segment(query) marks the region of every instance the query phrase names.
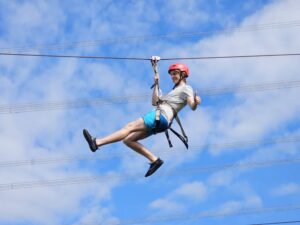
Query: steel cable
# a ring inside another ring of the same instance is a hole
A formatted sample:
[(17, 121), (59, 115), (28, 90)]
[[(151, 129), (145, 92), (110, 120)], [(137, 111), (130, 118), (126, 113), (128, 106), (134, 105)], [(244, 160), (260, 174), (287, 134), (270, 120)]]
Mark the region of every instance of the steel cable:
[[(131, 103), (146, 102), (152, 96), (149, 94), (142, 93), (138, 95), (120, 96), (116, 96), (101, 98), (80, 99), (74, 100), (55, 102), (39, 102), (25, 103), (4, 105), (0, 105), (0, 114), (8, 114), (41, 111), (70, 109), (72, 109), (85, 107), (98, 106), (113, 104), (120, 104)], [(243, 93), (258, 92), (276, 90), (285, 89), (296, 88), (300, 87), (300, 80), (291, 80), (289, 81), (281, 81), (266, 83), (254, 84), (242, 85), (235, 87), (230, 87), (212, 88), (199, 90), (199, 94), (202, 96), (210, 96), (226, 94), (233, 93)]]
[[(203, 211), (193, 214), (189, 213), (183, 214), (177, 214), (162, 216), (158, 216), (156, 215), (138, 219), (115, 221), (108, 224), (111, 225), (123, 225), (144, 224), (168, 223), (169, 225), (171, 222), (178, 221), (188, 221), (186, 220), (196, 221), (207, 218), (223, 217), (234, 216), (245, 215), (256, 214), (267, 213), (282, 212), (298, 210), (300, 209), (300, 204), (290, 204), (288, 205), (279, 205), (266, 207), (248, 208), (242, 208), (235, 210), (217, 210)], [(95, 225), (98, 223), (92, 222), (90, 223), (82, 223), (79, 225)], [(296, 221), (294, 222), (300, 222)]]
[[(114, 157), (121, 157), (129, 154), (122, 152), (111, 152), (107, 153), (101, 152), (101, 154), (91, 155), (82, 155), (80, 156), (68, 155), (60, 157), (27, 159), (21, 160), (0, 161), (0, 168), (22, 166), (33, 166), (38, 165), (51, 164), (71, 162), (86, 160), (100, 160), (109, 158)], [(300, 142), (300, 136), (286, 136), (284, 137), (280, 137), (262, 140), (253, 140), (235, 141), (224, 143), (212, 143), (204, 145), (194, 146), (190, 146), (188, 153), (195, 151), (199, 151), (203, 149), (215, 149), (213, 150), (220, 149), (243, 148), (252, 147), (258, 145), (283, 144)], [(168, 152), (172, 151), (172, 154), (177, 154), (182, 153), (182, 151), (186, 152), (186, 150), (181, 148), (174, 149), (167, 148), (157, 151), (160, 153)]]
[(207, 31), (197, 32), (176, 33), (166, 34), (137, 36), (133, 36), (117, 38), (112, 38), (100, 40), (85, 41), (71, 42), (67, 43), (49, 44), (44, 44), (28, 46), (18, 47), (4, 48), (0, 48), (0, 51), (4, 51), (8, 52), (13, 51), (19, 51), (26, 52), (35, 50), (40, 49), (61, 49), (73, 47), (89, 47), (105, 45), (110, 44), (121, 44), (125, 43), (146, 41), (164, 39), (187, 38), (200, 37), (201, 35), (216, 34), (220, 33), (237, 32), (262, 31), (262, 30), (279, 29), (285, 28), (300, 27), (300, 20), (291, 20), (289, 21), (283, 21), (271, 23), (267, 23), (258, 25), (246, 25), (242, 27), (234, 26), (223, 29)]
[[(6, 191), (24, 189), (35, 188), (39, 188), (68, 185), (89, 183), (99, 181), (103, 182), (107, 181), (116, 180), (122, 180), (129, 181), (127, 180), (145, 179), (141, 174), (133, 173), (128, 173), (124, 174), (118, 174), (110, 175), (112, 174), (95, 176), (79, 177), (75, 177), (60, 179), (46, 180), (42, 180), (22, 182), (4, 183), (0, 184), (0, 191)], [(248, 162), (228, 164), (213, 166), (202, 167), (186, 168), (180, 170), (168, 171), (160, 174), (161, 177), (179, 176), (188, 174), (207, 173), (211, 173), (216, 171), (243, 168), (241, 169), (249, 168), (270, 166), (277, 165), (296, 164), (300, 163), (300, 158), (294, 158), (285, 158), (281, 159), (260, 161), (252, 162)]]
[(252, 225), (272, 225), (283, 224), (287, 224), (300, 223), (300, 220), (296, 221), (296, 220), (292, 221), (285, 221), (271, 222), (263, 223), (249, 224)]

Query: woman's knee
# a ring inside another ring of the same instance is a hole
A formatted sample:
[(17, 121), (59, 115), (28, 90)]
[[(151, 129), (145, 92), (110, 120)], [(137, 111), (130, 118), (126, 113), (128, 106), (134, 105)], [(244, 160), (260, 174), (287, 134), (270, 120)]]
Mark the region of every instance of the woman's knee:
[(123, 139), (123, 143), (129, 147), (133, 141), (131, 138), (127, 137)]
[(134, 132), (130, 134), (126, 137), (123, 139), (123, 143), (130, 147), (131, 146), (135, 143), (144, 138), (147, 136), (147, 135), (148, 134), (143, 131), (137, 131), (139, 132)]

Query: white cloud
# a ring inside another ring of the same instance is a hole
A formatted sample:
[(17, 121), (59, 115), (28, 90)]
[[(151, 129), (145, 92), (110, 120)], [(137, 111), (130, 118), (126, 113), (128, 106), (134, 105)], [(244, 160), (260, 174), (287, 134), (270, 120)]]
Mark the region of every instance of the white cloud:
[[(198, 181), (193, 182), (181, 184), (177, 189), (170, 193), (166, 196), (159, 199), (155, 200), (150, 203), (150, 208), (157, 210), (160, 213), (168, 213), (181, 212), (186, 211), (191, 203), (191, 201), (195, 204), (203, 201), (207, 198), (208, 192), (206, 187), (203, 183)], [(187, 205), (186, 202), (190, 202)]]
[[(273, 131), (296, 118), (299, 113), (299, 107), (297, 99), (299, 95), (299, 88), (274, 91), (269, 91), (256, 93), (240, 94), (233, 94), (230, 98), (225, 95), (223, 104), (210, 110), (205, 110), (206, 116), (211, 124), (207, 124), (205, 127), (211, 127), (204, 136), (210, 137), (210, 142), (219, 142), (254, 138), (263, 138)], [(190, 65), (192, 76), (192, 84), (195, 88), (206, 87), (229, 86), (236, 86), (244, 84), (286, 80), (296, 80), (298, 72), (297, 65), (297, 58), (289, 57), (284, 58), (235, 59), (231, 60), (197, 61), (186, 62)], [(236, 55), (243, 54), (260, 54), (269, 53), (292, 52), (300, 48), (297, 38), (299, 35), (299, 29), (293, 28), (264, 30), (252, 32), (245, 32), (235, 31), (214, 36), (200, 41), (196, 44), (185, 47), (176, 48), (166, 51), (165, 55), (188, 56)], [(297, 1), (278, 1), (264, 8), (262, 12), (255, 13), (243, 21), (240, 27), (242, 28), (247, 25), (256, 25), (274, 22), (268, 15), (274, 17), (273, 10), (277, 21), (284, 21), (297, 18), (297, 10), (300, 6)], [(198, 133), (190, 126), (185, 129), (192, 133), (191, 136), (196, 136)], [(293, 8), (289, 14), (289, 18), (279, 13), (283, 11), (288, 11), (289, 7)], [(214, 149), (211, 153), (217, 153)], [(203, 100), (205, 103), (205, 96)]]
[(150, 208), (152, 208), (160, 212), (160, 213), (164, 212), (165, 213), (170, 213), (179, 212), (183, 210), (183, 205), (176, 202), (176, 201), (169, 199), (158, 199), (150, 203)]
[(188, 183), (183, 185), (176, 190), (175, 190), (173, 195), (178, 196), (180, 196), (189, 199), (193, 201), (200, 201), (205, 199), (207, 195), (207, 190), (204, 184), (200, 182), (196, 181), (197, 182)]
[(6, 40), (11, 43), (9, 45), (21, 47), (27, 47), (33, 44), (41, 44), (40, 41), (47, 42), (45, 41), (58, 37), (55, 35), (60, 35), (61, 24), (64, 20), (64, 16), (63, 12), (59, 7), (56, 1), (49, 3), (42, 2), (38, 1), (32, 1), (30, 2), (9, 2), (0, 5), (5, 9), (4, 12), (5, 18), (4, 16), (5, 25), (3, 24), (6, 30)]
[[(1, 215), (0, 220), (3, 222), (24, 221), (40, 223), (47, 224), (55, 224), (60, 221), (57, 215), (62, 215), (62, 212), (67, 215), (71, 215), (79, 212), (79, 203), (82, 196), (88, 189), (82, 187), (82, 190), (62, 187), (63, 188), (35, 189), (14, 190), (6, 192), (2, 191), (1, 198), (5, 206), (1, 206)], [(89, 189), (89, 191), (93, 191), (96, 189)]]
[(234, 213), (240, 210), (246, 209), (257, 208), (262, 206), (262, 203), (260, 198), (256, 196), (253, 196), (253, 197), (238, 201), (230, 201), (223, 203), (220, 207), (219, 205), (218, 214), (224, 215)]
[(290, 183), (283, 185), (272, 190), (271, 193), (276, 196), (285, 196), (297, 194), (300, 192), (300, 185), (295, 183)]
[[(85, 97), (96, 97), (100, 92), (106, 95), (121, 95), (141, 91), (147, 82), (151, 83), (151, 67), (144, 64), (126, 63), (118, 65), (111, 62), (50, 60), (33, 58), (7, 58), (1, 59), (0, 67), (1, 73), (0, 90), (2, 103), (41, 101)], [(154, 5), (139, 1), (134, 3), (133, 10), (121, 10), (122, 16), (116, 4), (111, 5), (107, 16), (101, 17), (92, 2), (83, 7), (79, 4), (66, 10), (57, 0), (48, 4), (35, 1), (31, 3), (7, 3), (5, 18), (5, 33), (0, 46), (10, 46), (80, 40), (93, 40), (118, 35), (152, 33), (153, 23), (158, 23), (161, 15), (153, 10)], [(93, 109), (74, 111), (55, 111), (44, 113), (0, 115), (0, 142), (3, 150), (1, 160), (23, 159), (41, 156), (48, 156), (70, 154), (76, 155), (89, 150), (81, 135), (82, 127), (89, 127), (99, 135), (103, 135), (121, 126), (151, 107), (143, 105), (115, 105), (110, 108), (103, 106)], [(223, 108), (200, 106), (205, 107), (196, 112), (182, 112), (185, 128), (190, 135), (191, 143), (198, 145), (210, 141), (246, 139), (252, 137), (263, 138), (275, 129), (296, 118), (299, 113), (298, 99), (299, 93), (296, 89), (278, 93), (265, 93), (233, 96), (233, 101), (227, 102)], [(13, 192), (1, 193), (2, 206), (0, 220), (12, 222), (25, 220), (41, 223), (57, 224), (66, 216), (78, 213), (82, 222), (88, 222), (92, 220), (107, 222), (116, 220), (109, 208), (101, 207), (101, 202), (111, 198), (111, 192), (118, 183), (103, 182), (100, 186), (88, 183), (85, 189), (77, 186), (49, 189), (34, 189), (29, 193), (25, 190)], [(237, 32), (210, 37), (195, 44), (175, 46), (171, 43), (159, 43), (135, 49), (121, 44), (114, 48), (108, 48), (96, 54), (146, 55), (157, 51), (166, 56), (182, 56), (251, 53), (261, 53), (277, 51), (292, 51), (299, 48), (299, 30), (291, 28), (284, 32), (277, 30), (254, 32)], [(297, 79), (298, 65), (297, 60), (290, 58), (277, 59), (189, 62), (192, 73), (190, 82), (195, 88), (208, 87), (284, 79)], [(209, 186), (229, 186), (238, 176), (231, 172), (221, 172), (211, 176), (208, 180), (208, 185), (198, 182), (182, 184), (168, 196), (152, 201), (150, 208), (169, 212), (185, 210), (184, 202), (193, 198), (196, 203), (207, 199)], [(3, 181), (12, 182), (84, 175), (91, 175), (97, 170), (86, 171), (78, 166), (57, 165), (51, 166), (5, 169), (0, 171)], [(296, 1), (278, 1), (243, 22), (242, 26), (250, 24), (261, 24), (269, 22), (275, 17), (280, 21), (298, 15), (299, 5)], [(197, 12), (196, 1), (192, 1), (183, 14), (179, 13), (181, 7), (185, 7), (183, 0), (176, 5), (169, 5), (173, 10), (169, 22), (178, 22), (178, 27), (183, 28), (187, 22), (192, 26), (191, 19), (202, 23), (207, 20), (206, 12)], [(125, 172), (141, 169), (142, 160), (133, 164), (131, 159), (124, 157), (118, 165), (114, 164), (111, 168)], [(224, 205), (224, 209), (259, 204), (259, 198), (246, 198), (245, 202), (232, 201)], [(161, 138), (151, 139), (148, 146), (166, 149), (167, 145), (162, 134)], [(90, 196), (89, 192), (95, 194), (94, 206), (89, 204), (90, 210), (80, 212), (87, 205), (80, 205), (81, 201)], [(173, 167), (192, 158), (179, 156), (177, 160), (172, 154), (168, 154), (167, 159), (172, 159)], [(77, 51), (93, 52), (97, 46)], [(282, 11), (287, 12), (283, 17), (279, 16)], [(171, 168), (166, 163), (164, 167)], [(70, 31), (65, 33), (64, 28)]]
[(209, 20), (210, 18), (209, 14), (205, 8), (206, 7), (202, 7), (205, 5), (203, 1), (193, 0), (183, 1), (185, 0), (180, 0), (176, 1), (170, 1), (166, 4), (165, 11), (165, 17), (169, 24), (175, 28), (179, 29), (177, 27), (185, 29), (189, 29), (195, 25), (195, 23), (198, 24), (203, 24)]
[(233, 180), (235, 176), (235, 173), (232, 171), (224, 170), (226, 171), (220, 171), (215, 173), (211, 175), (208, 181), (209, 184), (213, 186), (229, 186)]
[[(124, 69), (109, 67), (103, 63), (73, 60), (55, 60), (44, 58), (30, 58), (6, 57), (0, 62), (1, 78), (0, 88), (2, 104), (16, 102), (54, 101), (58, 102), (71, 99), (118, 95), (121, 96), (125, 93), (131, 93), (134, 88), (139, 86), (135, 78), (126, 78), (129, 72)], [(123, 117), (124, 121), (132, 115), (125, 115), (121, 112), (116, 110), (119, 106), (113, 106), (111, 110), (98, 107), (95, 115), (96, 110), (62, 111), (58, 110), (54, 111), (1, 115), (0, 141), (2, 148), (5, 152), (0, 159), (10, 161), (35, 158), (59, 157), (67, 154), (75, 156), (89, 153), (89, 149), (82, 136), (82, 128), (94, 126), (106, 133), (114, 127), (120, 128), (120, 124), (115, 123), (113, 119)], [(101, 202), (111, 200), (111, 190), (121, 181), (108, 181), (101, 184), (97, 183), (88, 183), (80, 186), (72, 185), (63, 187), (41, 188), (30, 189), (30, 195), (26, 189), (17, 191), (11, 190), (0, 192), (2, 203), (0, 222), (10, 222), (27, 221), (28, 223), (53, 224), (61, 223), (66, 217), (71, 218), (75, 215), (80, 215), (79, 221), (111, 222), (116, 219), (109, 214), (111, 209), (100, 206), (93, 208), (92, 204), (88, 205), (85, 199), (93, 199), (94, 205), (101, 205)], [(68, 25), (71, 30), (71, 23), (67, 25), (65, 20), (71, 9), (62, 14), (60, 2), (40, 3), (34, 1), (22, 4), (13, 3), (5, 5), (11, 12), (5, 17), (6, 41), (1, 41), (1, 47), (8, 46), (25, 46), (37, 44), (62, 42), (72, 35), (72, 42), (78, 39), (95, 39), (92, 34), (103, 33), (103, 29), (114, 29), (107, 23), (103, 23), (96, 13), (92, 24), (101, 24), (101, 27), (95, 26), (87, 33), (88, 28), (80, 24), (81, 19), (73, 20), (76, 35), (68, 33), (61, 33)], [(37, 165), (25, 167), (8, 167), (1, 170), (2, 184), (6, 184), (25, 181), (46, 180), (81, 176), (86, 177), (94, 175), (98, 165), (94, 164), (95, 168), (88, 170), (76, 163), (70, 165), (65, 163), (54, 163), (49, 165)], [(87, 17), (91, 11), (87, 10), (81, 14), (82, 18)], [(86, 206), (91, 210), (83, 210)], [(79, 13), (83, 10), (78, 7)], [(46, 13), (51, 9), (52, 13)], [(13, 34), (13, 40), (9, 34)], [(57, 41), (57, 37), (62, 38)], [(114, 167), (115, 171), (119, 167)]]
[(119, 220), (111, 215), (110, 211), (112, 210), (102, 207), (98, 206), (94, 206), (87, 209), (86, 209), (84, 214), (74, 225), (79, 224), (77, 225), (84, 224), (88, 224), (92, 223), (101, 224), (118, 224)]

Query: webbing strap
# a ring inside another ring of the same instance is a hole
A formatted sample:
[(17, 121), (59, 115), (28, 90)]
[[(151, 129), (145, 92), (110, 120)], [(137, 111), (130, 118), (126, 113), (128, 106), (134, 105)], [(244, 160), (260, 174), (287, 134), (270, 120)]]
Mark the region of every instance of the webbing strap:
[(171, 141), (170, 138), (168, 131), (168, 128), (165, 132), (166, 137), (168, 141), (169, 147), (172, 148), (173, 146)]
[(173, 129), (172, 128), (168, 128), (184, 143), (184, 144), (187, 149), (188, 149), (188, 140)]
[(168, 128), (165, 132), (166, 137), (168, 141), (170, 149), (172, 147), (173, 147), (172, 143), (170, 139), (169, 132), (168, 134), (168, 129), (170, 129), (184, 144), (187, 149), (188, 149), (188, 138), (184, 130), (180, 120), (179, 117), (178, 117), (176, 112), (174, 110), (175, 115), (176, 116), (174, 116), (181, 130), (182, 135), (180, 134), (172, 128), (171, 128), (173, 121), (173, 119), (170, 123)]
[(184, 130), (180, 120), (178, 116), (177, 117), (177, 113), (175, 117), (175, 118), (181, 130), (181, 132), (183, 136), (186, 140), (186, 142), (188, 142), (188, 138)]
[(154, 134), (156, 134), (158, 132), (160, 124), (160, 118), (161, 110), (159, 108), (158, 106), (155, 112), (155, 126), (153, 130)]

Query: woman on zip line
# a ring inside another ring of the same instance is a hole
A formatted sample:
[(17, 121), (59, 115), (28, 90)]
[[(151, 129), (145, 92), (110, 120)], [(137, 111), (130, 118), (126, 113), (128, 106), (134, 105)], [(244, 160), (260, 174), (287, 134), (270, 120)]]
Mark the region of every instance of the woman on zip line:
[[(145, 157), (150, 161), (150, 166), (145, 176), (146, 177), (151, 175), (164, 163), (163, 160), (156, 156), (140, 143), (138, 141), (148, 137), (154, 134), (166, 131), (170, 126), (175, 117), (177, 121), (177, 113), (188, 104), (192, 110), (196, 110), (201, 101), (200, 97), (195, 94), (192, 88), (186, 81), (189, 75), (189, 68), (184, 64), (178, 63), (170, 65), (168, 72), (169, 73), (174, 84), (173, 90), (166, 95), (161, 97), (159, 95), (159, 75), (157, 71), (157, 63), (160, 58), (156, 56), (153, 56), (151, 61), (155, 72), (152, 99), (152, 105), (157, 107), (140, 118), (127, 124), (121, 129), (105, 137), (94, 137), (85, 129), (83, 130), (83, 134), (92, 152), (95, 152), (99, 147), (122, 140), (124, 144)], [(183, 130), (182, 130), (184, 137), (186, 137), (186, 148), (187, 146), (187, 139)], [(166, 132), (170, 147), (172, 147), (169, 138)], [(179, 124), (181, 126), (180, 121)]]

